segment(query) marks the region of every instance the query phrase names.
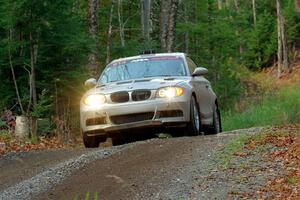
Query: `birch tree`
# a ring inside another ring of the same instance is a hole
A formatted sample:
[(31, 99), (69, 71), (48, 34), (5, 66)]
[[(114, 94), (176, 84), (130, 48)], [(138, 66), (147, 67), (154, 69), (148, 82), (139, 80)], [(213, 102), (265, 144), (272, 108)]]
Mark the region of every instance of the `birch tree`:
[[(36, 80), (36, 68), (37, 60), (38, 42), (38, 38), (33, 39), (33, 14), (31, 8), (30, 10), (30, 23), (29, 38), (30, 46), (29, 44), (30, 60), (30, 68), (31, 68), (29, 81), (30, 89), (30, 95), (29, 97), (28, 112), (32, 102), (32, 107), (34, 110), (37, 104), (37, 99)], [(37, 136), (37, 119), (35, 116), (31, 116), (30, 125), (30, 129), (31, 137), (36, 138)]]
[(161, 45), (164, 50), (168, 52), (170, 52), (174, 51), (175, 46), (176, 28), (177, 13), (178, 9), (178, 5), (179, 1), (177, 0), (162, 0), (161, 3), (160, 25), (161, 41)]
[(97, 37), (98, 29), (98, 9), (99, 5), (98, 4), (98, 0), (89, 0), (88, 5), (88, 14), (89, 28), (89, 32), (94, 42), (94, 44), (90, 53), (89, 58), (89, 64), (88, 66), (90, 73), (91, 76), (96, 76), (98, 69), (99, 62), (98, 59)]
[(218, 10), (222, 10), (223, 6), (222, 0), (218, 0)]
[(25, 113), (21, 99), (18, 86), (16, 79), (14, 67), (12, 61), (11, 45), (12, 37), (12, 30), (10, 27), (9, 31), (8, 42), (8, 49), (9, 63), (10, 67), (13, 80), (16, 94), (19, 106), (20, 106), (21, 111), (22, 115), (25, 115)]
[(171, 0), (161, 0), (161, 4), (160, 21), (160, 35), (161, 45), (162, 49), (166, 50), (167, 44), (168, 27), (169, 11)]
[(285, 24), (285, 19), (282, 13), (281, 0), (276, 0), (277, 18), (277, 25), (278, 45), (278, 50), (277, 54), (278, 60), (278, 77), (280, 77), (283, 69), (288, 69), (290, 73), (292, 69), (290, 67), (289, 61), (288, 48), (286, 35)]
[(142, 13), (141, 17), (141, 21), (143, 32), (143, 37), (146, 42), (149, 43), (151, 39), (150, 36), (151, 24), (150, 20), (151, 8), (151, 0), (141, 0), (141, 13)]
[[(241, 8), (239, 0), (234, 0), (234, 4), (237, 14), (240, 15), (241, 13)], [(244, 46), (242, 42), (240, 40), (239, 45), (239, 52), (240, 58), (241, 56), (244, 52)], [(243, 28), (242, 27), (238, 27), (236, 31), (236, 36), (239, 37), (240, 37), (241, 33), (243, 32)]]
[(176, 28), (177, 13), (178, 5), (178, 0), (172, 0), (171, 3), (171, 5), (169, 17), (169, 25), (167, 47), (167, 52), (171, 52), (174, 51), (175, 46)]
[(108, 27), (107, 40), (106, 55), (106, 63), (107, 65), (110, 61), (110, 55), (111, 51), (110, 53), (111, 43), (112, 28), (112, 24), (114, 9), (114, 3), (116, 2), (112, 1), (112, 3), (110, 11), (109, 23)]
[(256, 27), (257, 21), (256, 6), (256, 0), (252, 0), (252, 4), (253, 16), (253, 22), (255, 27)]
[(124, 30), (123, 15), (123, 11), (122, 0), (118, 0), (118, 17), (119, 25), (119, 29), (121, 44), (122, 47), (125, 47), (125, 35)]

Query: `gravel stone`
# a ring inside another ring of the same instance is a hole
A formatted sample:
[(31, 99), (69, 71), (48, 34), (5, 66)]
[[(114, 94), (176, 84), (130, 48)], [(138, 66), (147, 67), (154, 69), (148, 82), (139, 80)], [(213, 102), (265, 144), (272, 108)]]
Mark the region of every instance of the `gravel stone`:
[[(75, 171), (80, 169), (84, 167), (91, 162), (98, 159), (101, 159), (136, 145), (136, 144), (128, 144), (121, 146), (119, 146), (103, 149), (92, 150), (80, 156), (61, 163), (29, 179), (23, 181), (0, 192), (0, 200), (10, 200), (15, 199), (22, 200), (29, 199), (39, 193), (46, 191), (55, 185), (59, 183), (71, 175)], [(4, 159), (10, 159), (16, 155), (14, 153), (6, 155)]]

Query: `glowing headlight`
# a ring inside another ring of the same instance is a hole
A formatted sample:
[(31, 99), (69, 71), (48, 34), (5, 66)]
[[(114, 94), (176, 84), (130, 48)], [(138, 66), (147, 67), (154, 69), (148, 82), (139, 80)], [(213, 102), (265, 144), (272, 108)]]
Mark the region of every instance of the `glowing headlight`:
[(182, 96), (184, 93), (184, 89), (180, 87), (163, 87), (165, 88), (160, 88), (157, 92), (157, 97), (164, 98), (172, 98), (178, 96)]
[(84, 104), (90, 106), (98, 106), (104, 103), (105, 103), (106, 100), (104, 95), (98, 94), (94, 95), (91, 95), (87, 96), (84, 100)]

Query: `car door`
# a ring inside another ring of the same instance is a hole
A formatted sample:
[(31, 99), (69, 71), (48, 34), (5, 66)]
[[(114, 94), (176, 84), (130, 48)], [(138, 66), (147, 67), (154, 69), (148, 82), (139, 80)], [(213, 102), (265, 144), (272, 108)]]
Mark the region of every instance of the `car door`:
[[(196, 93), (197, 101), (199, 106), (201, 118), (203, 124), (211, 124), (211, 122), (213, 114), (213, 107), (212, 103), (214, 100), (214, 94), (211, 87), (210, 82), (203, 76), (196, 76), (192, 78), (191, 83), (193, 86)], [(197, 66), (188, 56), (187, 59), (187, 63), (192, 75), (193, 71), (197, 68)]]

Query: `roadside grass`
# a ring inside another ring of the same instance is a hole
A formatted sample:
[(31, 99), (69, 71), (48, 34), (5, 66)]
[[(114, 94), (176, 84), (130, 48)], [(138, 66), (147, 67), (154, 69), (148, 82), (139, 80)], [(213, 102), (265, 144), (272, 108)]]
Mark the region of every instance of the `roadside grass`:
[(37, 144), (41, 141), (39, 141), (39, 137), (37, 136), (32, 136), (30, 139), (30, 143), (33, 144)]
[(0, 136), (1, 138), (5, 138), (6, 139), (11, 138), (11, 135), (9, 131), (7, 130), (0, 130)]
[(273, 94), (266, 94), (263, 99), (259, 102), (251, 102), (249, 107), (245, 111), (241, 112), (231, 111), (223, 114), (223, 127), (224, 131), (246, 128), (262, 126), (280, 125), (287, 124), (293, 124), (300, 123), (300, 86), (289, 86), (284, 88), (279, 89), (277, 93)]
[(251, 137), (250, 135), (242, 134), (232, 139), (229, 143), (225, 145), (223, 150), (220, 153), (218, 157), (224, 168), (225, 170), (230, 164), (230, 163), (235, 156), (233, 155), (237, 152), (241, 151), (243, 148), (245, 144), (250, 138)]

